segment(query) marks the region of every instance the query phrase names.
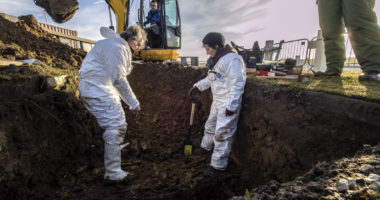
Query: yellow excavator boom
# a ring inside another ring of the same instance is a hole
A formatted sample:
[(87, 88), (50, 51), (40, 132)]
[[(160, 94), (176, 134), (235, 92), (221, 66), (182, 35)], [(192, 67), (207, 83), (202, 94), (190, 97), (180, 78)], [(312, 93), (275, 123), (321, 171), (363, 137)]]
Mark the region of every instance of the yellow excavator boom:
[(117, 26), (117, 33), (120, 33), (124, 31), (126, 27), (125, 28), (126, 17), (128, 13), (127, 6), (128, 0), (106, 0), (107, 4), (111, 7), (115, 14)]

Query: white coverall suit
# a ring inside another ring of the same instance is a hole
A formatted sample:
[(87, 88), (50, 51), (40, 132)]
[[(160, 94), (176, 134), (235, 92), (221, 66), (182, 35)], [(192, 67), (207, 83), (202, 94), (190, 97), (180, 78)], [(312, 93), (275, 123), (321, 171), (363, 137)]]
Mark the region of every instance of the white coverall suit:
[(105, 130), (103, 134), (103, 138), (105, 142), (104, 153), (105, 174), (103, 178), (111, 180), (121, 180), (129, 174), (121, 169), (121, 150), (124, 145), (122, 145), (127, 127), (125, 116), (120, 100), (120, 96), (132, 111), (139, 106), (139, 102), (131, 89), (126, 77), (131, 72), (133, 67), (131, 63), (132, 56), (130, 48), (127, 42), (112, 30), (104, 27), (99, 30), (106, 39), (98, 41), (92, 49), (87, 55), (83, 61), (79, 74), (80, 78), (79, 87), (80, 97), (86, 107), (96, 118), (101, 128)]
[[(211, 151), (214, 143), (214, 148), (211, 160), (211, 166), (219, 170), (225, 170), (227, 166), (233, 140), (233, 136), (236, 130), (241, 107), (242, 97), (246, 80), (246, 68), (244, 62), (240, 56), (234, 53), (228, 53), (219, 59), (213, 70), (209, 70), (209, 75), (205, 78), (194, 85), (197, 86), (200, 91), (204, 91), (210, 87), (213, 95), (213, 100), (209, 117), (205, 125), (204, 135), (201, 143), (201, 147), (207, 150)], [(226, 116), (226, 109), (235, 112), (234, 115)]]

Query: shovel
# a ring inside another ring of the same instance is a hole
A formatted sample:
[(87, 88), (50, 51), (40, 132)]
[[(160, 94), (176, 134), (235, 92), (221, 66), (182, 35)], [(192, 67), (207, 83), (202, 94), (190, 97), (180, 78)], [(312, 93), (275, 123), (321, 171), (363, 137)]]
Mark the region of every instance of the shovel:
[(187, 135), (186, 134), (186, 138), (184, 144), (184, 154), (187, 155), (191, 155), (192, 153), (192, 146), (191, 135), (191, 131), (193, 123), (194, 113), (195, 109), (195, 105), (196, 105), (194, 101), (193, 100), (192, 105), (190, 119), (190, 124)]

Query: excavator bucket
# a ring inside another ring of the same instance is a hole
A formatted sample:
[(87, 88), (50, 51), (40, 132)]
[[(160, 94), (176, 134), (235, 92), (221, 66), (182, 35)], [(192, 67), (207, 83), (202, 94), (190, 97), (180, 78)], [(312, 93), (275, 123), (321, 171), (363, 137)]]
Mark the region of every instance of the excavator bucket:
[(76, 0), (34, 0), (35, 4), (45, 9), (47, 13), (51, 16), (54, 21), (58, 23), (63, 23), (71, 19), (74, 15), (76, 11), (79, 7), (78, 6), (78, 1)]

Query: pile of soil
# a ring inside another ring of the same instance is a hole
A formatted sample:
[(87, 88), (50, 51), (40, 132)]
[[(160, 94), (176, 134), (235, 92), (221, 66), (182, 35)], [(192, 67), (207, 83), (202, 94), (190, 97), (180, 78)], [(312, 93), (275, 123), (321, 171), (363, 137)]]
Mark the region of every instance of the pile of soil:
[(263, 199), (272, 200), (303, 199), (319, 199), (324, 200), (347, 199), (354, 199), (373, 200), (380, 199), (380, 144), (373, 147), (365, 145), (363, 150), (357, 152), (355, 156), (347, 158), (343, 158), (333, 162), (324, 162), (320, 163), (304, 175), (298, 177), (293, 181), (284, 183), (280, 183), (275, 180), (270, 181), (269, 183), (255, 188), (245, 195), (247, 196), (234, 197), (231, 199), (238, 200), (245, 200), (248, 196), (253, 200), (259, 200)]
[(86, 53), (86, 52), (80, 49), (74, 49), (67, 45), (60, 43), (59, 40), (38, 26), (38, 21), (31, 15), (19, 17), (19, 22), (15, 23), (9, 21), (0, 16), (0, 29), (2, 30), (0, 33), (0, 53), (2, 57), (12, 60), (16, 60), (37, 59), (52, 67), (67, 69), (79, 69), (81, 63)]

